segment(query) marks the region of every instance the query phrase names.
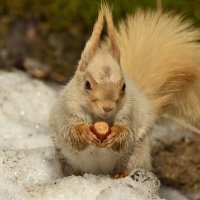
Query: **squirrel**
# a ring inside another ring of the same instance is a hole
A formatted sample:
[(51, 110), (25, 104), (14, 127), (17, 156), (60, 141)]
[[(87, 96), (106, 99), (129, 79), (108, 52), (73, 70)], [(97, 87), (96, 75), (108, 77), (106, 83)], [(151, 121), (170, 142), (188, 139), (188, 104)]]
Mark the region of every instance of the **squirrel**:
[[(109, 174), (120, 178), (131, 173), (132, 169), (141, 168), (151, 171), (150, 140), (152, 131), (156, 122), (163, 118), (169, 118), (195, 132), (200, 132), (198, 125), (200, 114), (200, 45), (198, 41), (200, 31), (192, 27), (190, 22), (183, 21), (182, 17), (168, 13), (164, 13), (160, 11), (137, 11), (134, 15), (130, 15), (118, 25), (118, 29), (114, 26), (111, 9), (106, 5), (102, 5), (91, 35), (84, 48), (74, 76), (65, 87), (50, 113), (50, 131), (55, 148), (55, 152), (61, 176), (80, 175), (85, 173), (100, 174)], [(90, 128), (92, 124), (100, 120), (105, 121), (111, 125), (111, 133), (105, 140), (100, 141)], [(106, 20), (108, 37), (102, 42), (100, 37), (104, 24)]]

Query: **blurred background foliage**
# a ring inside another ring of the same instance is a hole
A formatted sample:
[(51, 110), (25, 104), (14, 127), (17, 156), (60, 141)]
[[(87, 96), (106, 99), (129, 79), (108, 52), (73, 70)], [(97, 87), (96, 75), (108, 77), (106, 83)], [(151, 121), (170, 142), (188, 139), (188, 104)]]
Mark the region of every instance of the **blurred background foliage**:
[[(96, 18), (98, 10), (100, 6), (101, 0), (92, 1), (92, 0), (41, 0), (0, 0), (0, 17), (8, 16), (11, 20), (15, 18), (28, 18), (33, 17), (38, 20), (44, 23), (50, 29), (48, 30), (62, 31), (73, 26), (75, 22), (81, 22), (88, 29), (92, 26)], [(188, 17), (192, 18), (196, 24), (200, 25), (200, 0), (163, 0), (162, 5), (164, 10), (175, 10), (175, 12), (184, 13)], [(156, 8), (156, 0), (106, 0), (111, 6), (112, 4), (114, 18), (117, 20), (126, 14), (134, 11), (137, 7), (144, 8)]]
[[(91, 1), (93, 0), (0, 0), (0, 35), (1, 39), (0, 44), (1, 49), (5, 48), (7, 54), (3, 53), (4, 57), (9, 54), (10, 61), (2, 62), (0, 66), (9, 65), (23, 65), (21, 61), (27, 56), (35, 57), (40, 60), (50, 65), (56, 71), (67, 76), (71, 76), (73, 72), (72, 67), (76, 65), (85, 42), (90, 34), (93, 25), (97, 17), (98, 10), (100, 6), (101, 0)], [(192, 19), (195, 25), (200, 27), (200, 0), (162, 0), (162, 7), (164, 11), (173, 10), (174, 12), (184, 14), (187, 18)], [(116, 23), (128, 13), (132, 13), (135, 9), (140, 8), (146, 9), (151, 8), (156, 9), (156, 0), (106, 0), (112, 7), (114, 19)], [(37, 39), (27, 44), (20, 36), (27, 37), (27, 33), (30, 27), (34, 29)], [(16, 49), (16, 45), (22, 46)], [(14, 40), (20, 40), (17, 42)]]

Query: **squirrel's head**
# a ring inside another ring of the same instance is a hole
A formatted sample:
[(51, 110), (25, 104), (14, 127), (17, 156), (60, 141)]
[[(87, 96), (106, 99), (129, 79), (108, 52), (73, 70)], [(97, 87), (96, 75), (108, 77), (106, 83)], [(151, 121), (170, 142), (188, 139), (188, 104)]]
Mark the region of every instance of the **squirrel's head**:
[[(110, 11), (107, 6), (103, 6), (99, 13), (98, 19), (95, 25), (91, 36), (86, 45), (79, 62), (78, 68), (75, 75), (77, 82), (79, 88), (81, 88), (81, 92), (85, 99), (87, 107), (92, 113), (103, 118), (108, 117), (115, 113), (119, 109), (122, 104), (125, 93), (126, 87), (125, 81), (121, 70), (120, 63), (120, 55), (118, 46), (115, 35), (115, 31), (112, 20), (112, 16)], [(100, 47), (100, 37), (103, 26), (104, 20), (104, 15), (107, 21), (108, 33), (108, 43), (104, 47)]]
[(98, 53), (94, 57), (88, 64), (84, 71), (80, 72), (77, 78), (79, 79), (78, 84), (81, 89), (87, 103), (87, 108), (91, 110), (95, 115), (102, 117), (108, 117), (116, 112), (120, 106), (122, 102), (123, 98), (125, 94), (125, 89), (126, 87), (121, 69), (119, 65), (116, 60), (112, 57), (108, 51), (104, 50), (98, 50)]

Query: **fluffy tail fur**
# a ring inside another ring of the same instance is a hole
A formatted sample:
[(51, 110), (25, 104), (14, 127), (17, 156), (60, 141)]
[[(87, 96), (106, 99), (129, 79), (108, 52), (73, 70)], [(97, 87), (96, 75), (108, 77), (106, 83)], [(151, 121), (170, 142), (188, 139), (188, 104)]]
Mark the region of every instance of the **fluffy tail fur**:
[(200, 43), (196, 42), (200, 39), (200, 30), (193, 28), (190, 22), (186, 22), (179, 16), (174, 15), (170, 13), (163, 13), (159, 11), (149, 11), (145, 12), (141, 11), (137, 11), (133, 16), (128, 16), (126, 20), (122, 21), (119, 25), (118, 30), (112, 30), (113, 28), (111, 17), (111, 12), (107, 6), (102, 7), (108, 26), (108, 32), (114, 33), (115, 31), (117, 40), (114, 44), (118, 44), (120, 51), (120, 59), (121, 65), (125, 72), (135, 81), (138, 86), (153, 104), (158, 120), (163, 117), (173, 120), (195, 132), (200, 134)]

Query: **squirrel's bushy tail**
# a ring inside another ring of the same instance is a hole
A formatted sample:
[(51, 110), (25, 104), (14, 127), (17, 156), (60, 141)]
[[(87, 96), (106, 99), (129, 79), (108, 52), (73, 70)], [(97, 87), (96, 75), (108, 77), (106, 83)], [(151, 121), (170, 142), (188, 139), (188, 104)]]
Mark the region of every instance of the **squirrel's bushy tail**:
[(148, 98), (149, 98), (153, 105), (158, 118), (163, 117), (169, 118), (179, 123), (195, 132), (200, 133), (200, 43), (196, 42), (200, 39), (200, 30), (193, 28), (190, 22), (186, 22), (179, 16), (174, 15), (170, 13), (163, 13), (159, 11), (146, 11), (144, 12), (140, 10), (120, 23), (117, 31), (117, 41), (119, 46), (121, 65), (125, 72), (129, 75)]

